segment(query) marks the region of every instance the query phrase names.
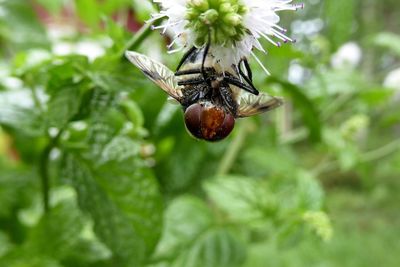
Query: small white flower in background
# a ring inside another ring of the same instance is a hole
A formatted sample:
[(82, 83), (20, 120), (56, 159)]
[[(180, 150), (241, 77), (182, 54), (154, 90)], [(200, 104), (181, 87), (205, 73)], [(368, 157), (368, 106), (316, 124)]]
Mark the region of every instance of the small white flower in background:
[(396, 103), (399, 102), (400, 102), (400, 68), (397, 68), (388, 73), (388, 74), (385, 78), (383, 84), (385, 87), (390, 88), (396, 90), (393, 97), (392, 96), (392, 101)]
[(303, 7), (303, 4), (291, 4), (292, 0), (152, 0), (161, 5), (161, 9), (160, 13), (153, 15), (152, 19), (147, 22), (151, 23), (161, 18), (167, 18), (163, 25), (152, 27), (159, 30), (163, 33), (171, 32), (172, 41), (168, 46), (171, 53), (193, 46), (200, 47), (205, 45), (210, 38), (211, 44), (210, 52), (214, 55), (215, 61), (219, 62), (225, 69), (236, 63), (242, 58), (252, 55), (263, 68), (267, 73), (267, 71), (252, 51), (254, 47), (261, 51), (265, 52), (258, 39), (264, 38), (277, 47), (283, 43), (295, 41), (285, 35), (286, 30), (278, 25), (280, 19), (276, 12), (286, 10), (296, 10)]
[(362, 51), (358, 44), (354, 42), (350, 42), (341, 46), (337, 52), (333, 55), (331, 59), (331, 63), (332, 67), (336, 69), (346, 68), (353, 68), (353, 69), (358, 66), (361, 61), (362, 57)]
[(393, 70), (390, 72), (389, 72), (384, 81), (384, 86), (386, 87), (395, 89), (400, 90), (400, 68), (396, 68), (398, 69)]
[(75, 54), (87, 56), (90, 61), (94, 61), (97, 58), (102, 56), (105, 52), (105, 48), (96, 41), (86, 40), (85, 41), (81, 41), (77, 43), (67, 42), (61, 41), (63, 42), (55, 42), (52, 47), (52, 52), (56, 55), (63, 56), (73, 54)]
[(94, 61), (95, 59), (104, 55), (105, 53), (105, 47), (110, 46), (108, 39), (100, 40), (82, 40), (76, 43), (67, 40), (72, 39), (76, 35), (76, 31), (71, 27), (62, 25), (55, 24), (49, 26), (47, 34), (52, 42), (52, 52), (56, 55), (63, 56), (67, 55), (76, 54), (87, 56), (90, 61)]

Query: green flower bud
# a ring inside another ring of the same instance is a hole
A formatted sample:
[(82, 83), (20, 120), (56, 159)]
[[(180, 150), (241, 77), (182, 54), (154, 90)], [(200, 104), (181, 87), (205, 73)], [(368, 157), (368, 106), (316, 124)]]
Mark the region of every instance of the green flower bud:
[(219, 14), (216, 10), (212, 9), (210, 9), (200, 15), (199, 18), (203, 23), (207, 25), (211, 25), (218, 20)]
[(190, 4), (201, 10), (204, 10), (202, 11), (209, 9), (209, 5), (207, 0), (191, 0), (189, 4)]
[(227, 44), (242, 40), (245, 35), (245, 27), (242, 22), (242, 19), (246, 9), (244, 5), (240, 4), (238, 0), (193, 0), (188, 2), (186, 19), (190, 22), (185, 26), (193, 31), (195, 35), (196, 44), (201, 45), (208, 41), (209, 31), (211, 34), (211, 43), (218, 45)]
[(224, 22), (233, 26), (237, 26), (241, 24), (242, 20), (242, 16), (239, 15), (234, 13), (232, 13), (224, 17)]
[(220, 5), (219, 11), (222, 13), (228, 13), (233, 12), (233, 9), (231, 4), (229, 3), (224, 3)]
[(348, 140), (356, 140), (360, 138), (364, 131), (368, 128), (370, 121), (368, 116), (361, 114), (356, 114), (342, 124), (340, 128), (341, 133), (344, 138)]

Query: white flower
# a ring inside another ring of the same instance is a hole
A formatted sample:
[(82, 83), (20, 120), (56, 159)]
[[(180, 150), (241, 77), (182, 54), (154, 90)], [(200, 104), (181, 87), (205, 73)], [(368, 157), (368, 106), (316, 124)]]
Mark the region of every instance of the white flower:
[(400, 102), (400, 68), (397, 68), (388, 73), (384, 80), (383, 85), (388, 88), (393, 89), (395, 90), (394, 94), (391, 101), (396, 103)]
[(280, 19), (276, 12), (286, 10), (296, 10), (303, 7), (303, 4), (291, 4), (292, 0), (152, 0), (161, 5), (161, 12), (152, 16), (154, 17), (148, 22), (153, 22), (161, 18), (166, 18), (166, 20), (162, 25), (153, 27), (153, 29), (159, 29), (163, 33), (171, 32), (172, 41), (168, 46), (171, 53), (193, 46), (199, 47), (204, 46), (211, 38), (211, 52), (214, 56), (215, 61), (219, 62), (223, 68), (227, 68), (236, 63), (243, 57), (248, 58), (251, 54), (263, 68), (267, 71), (252, 51), (253, 48), (266, 52), (260, 43), (259, 39), (264, 38), (276, 46), (280, 46), (282, 42), (295, 42), (285, 35), (286, 30), (278, 25)]
[(362, 57), (362, 51), (358, 44), (354, 42), (348, 42), (340, 47), (338, 51), (332, 56), (331, 61), (333, 68), (338, 69), (349, 67), (353, 69), (354, 68), (358, 66), (361, 61)]
[(386, 87), (395, 89), (400, 90), (400, 68), (398, 68), (394, 70), (390, 71), (384, 80), (384, 86)]

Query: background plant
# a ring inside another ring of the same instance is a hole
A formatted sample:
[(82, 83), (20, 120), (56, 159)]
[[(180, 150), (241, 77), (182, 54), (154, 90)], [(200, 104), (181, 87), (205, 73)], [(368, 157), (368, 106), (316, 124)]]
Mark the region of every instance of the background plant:
[(291, 17), (282, 17), (299, 43), (277, 48), (265, 43), (269, 55), (257, 54), (274, 76), (268, 78), (253, 61), (255, 85), (263, 91), (286, 97), (286, 105), (277, 111), (238, 122), (233, 134), (223, 142), (210, 144), (193, 140), (185, 131), (180, 108), (165, 102), (166, 96), (123, 58), (124, 50), (136, 50), (162, 61), (173, 69), (181, 55), (169, 56), (166, 52), (166, 40), (141, 24), (155, 9), (150, 2), (125, 0), (72, 0), (4, 1), (0, 2), (0, 126), (0, 266), (298, 266), (398, 266), (400, 252), (398, 240), (400, 221), (398, 210), (400, 183), (399, 99), (399, 80), (392, 71), (399, 68), (399, 8), (396, 0), (371, 1), (367, 0), (305, 1), (307, 8)]

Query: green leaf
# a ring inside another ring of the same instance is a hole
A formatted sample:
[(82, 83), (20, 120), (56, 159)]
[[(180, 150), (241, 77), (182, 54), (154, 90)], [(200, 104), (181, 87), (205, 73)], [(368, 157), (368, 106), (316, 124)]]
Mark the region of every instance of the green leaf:
[(67, 124), (72, 118), (72, 117), (78, 113), (80, 104), (80, 93), (78, 87), (66, 87), (62, 88), (52, 95), (47, 104), (46, 118), (48, 121), (48, 127), (54, 127), (61, 128)]
[(297, 185), (298, 207), (304, 210), (309, 210), (316, 211), (322, 209), (324, 196), (324, 193), (320, 185), (314, 176), (308, 172), (302, 170), (297, 172)]
[(71, 201), (64, 201), (52, 208), (50, 212), (44, 215), (36, 226), (32, 230), (23, 248), (30, 253), (46, 256), (61, 260), (62, 259), (75, 248), (79, 240), (79, 235), (83, 229), (84, 223), (84, 218), (77, 208), (77, 205)]
[(63, 7), (65, 1), (63, 0), (38, 0), (38, 4), (39, 3), (46, 8), (49, 12), (54, 13), (58, 13), (60, 12), (62, 7)]
[(104, 148), (101, 154), (100, 160), (102, 164), (112, 161), (123, 162), (131, 158), (139, 156), (140, 151), (141, 147), (139, 142), (136, 142), (129, 138), (125, 136), (117, 136), (111, 140)]
[(1, 11), (0, 16), (0, 38), (3, 45), (3, 39), (8, 42), (4, 42), (12, 51), (19, 50), (23, 50), (37, 48), (48, 48), (49, 44), (47, 38), (43, 25), (38, 20), (31, 3), (24, 0), (14, 0), (10, 1), (1, 1), (0, 4)]
[(91, 27), (96, 29), (99, 25), (101, 15), (98, 1), (94, 0), (75, 0), (76, 9), (79, 16), (85, 23)]
[(8, 237), (4, 232), (0, 232), (0, 258), (8, 252), (12, 247), (12, 245)]
[(337, 157), (340, 168), (344, 171), (349, 171), (359, 163), (361, 159), (361, 157), (359, 149), (355, 143), (349, 141), (344, 138), (343, 133), (335, 129), (331, 129), (327, 128), (324, 132), (324, 138), (325, 142), (328, 146), (329, 150), (333, 152), (335, 157)]
[(352, 0), (336, 0), (334, 1), (324, 1), (325, 9), (325, 21), (327, 25), (327, 35), (330, 39), (335, 49), (339, 47), (343, 43), (347, 41), (352, 33), (353, 29), (353, 25), (355, 21), (356, 16), (354, 16), (355, 12), (356, 5), (356, 1)]
[(400, 57), (400, 35), (394, 33), (386, 32), (381, 32), (372, 38), (372, 43), (383, 48), (388, 49)]
[[(30, 98), (31, 94), (29, 90), (16, 90), (14, 91), (10, 91), (0, 92), (0, 125), (4, 125), (10, 127), (19, 131), (19, 132), (29, 136), (39, 136), (44, 134), (45, 128), (45, 122), (42, 117), (40, 111), (32, 106), (31, 100), (25, 100)], [(24, 103), (26, 101), (29, 103)]]
[(63, 267), (59, 262), (51, 258), (41, 256), (37, 255), (34, 256), (30, 255), (25, 255), (20, 252), (18, 250), (13, 254), (4, 258), (0, 259), (0, 265), (2, 266), (13, 267)]
[(9, 166), (12, 164), (8, 163), (4, 164), (0, 161), (0, 167), (1, 171), (0, 176), (0, 201), (1, 205), (0, 214), (0, 218), (7, 218), (11, 216), (15, 209), (17, 209), (28, 206), (32, 200), (32, 196), (37, 188), (35, 183), (37, 178), (36, 174), (33, 170), (29, 169), (19, 166)]
[(226, 176), (206, 181), (203, 186), (208, 196), (217, 206), (217, 207), (226, 212), (231, 219), (241, 222), (246, 222), (263, 219), (270, 217), (276, 212), (278, 200), (274, 198), (274, 195), (269, 191), (267, 183), (264, 183), (260, 180), (245, 177), (231, 176)]
[(242, 243), (233, 230), (227, 227), (219, 227), (215, 225), (212, 213), (202, 200), (191, 196), (184, 196), (174, 199), (169, 206), (165, 215), (165, 227), (162, 238), (158, 246), (154, 259), (156, 262), (158, 257), (162, 259), (167, 258), (169, 262), (168, 266), (181, 267), (218, 267), (239, 266), (243, 263), (245, 255), (245, 249)]
[[(115, 13), (116, 11), (121, 10), (127, 9), (127, 8), (132, 6), (133, 4), (131, 0), (114, 0), (112, 1), (104, 1), (100, 2), (100, 7), (103, 12), (107, 15), (110, 15)], [(141, 1), (141, 5), (145, 5), (145, 3)]]
[[(336, 70), (334, 69), (327, 71), (322, 71), (317, 74), (309, 81), (304, 88), (307, 88), (307, 92), (310, 97), (315, 98), (319, 97), (337, 97), (338, 94), (342, 95), (347, 94), (362, 92), (367, 89), (371, 88), (371, 83), (366, 81), (364, 77), (359, 73), (353, 70), (344, 68)], [(329, 98), (328, 101), (333, 101)]]
[(56, 57), (51, 61), (47, 64), (38, 66), (32, 70), (27, 69), (27, 73), (25, 73), (25, 79), (30, 83), (35, 83), (35, 79), (38, 78), (34, 76), (40, 75), (45, 83), (46, 92), (50, 95), (56, 94), (60, 90), (67, 87), (71, 87), (82, 88), (82, 82), (87, 74), (89, 67), (89, 65), (87, 57), (79, 55), (67, 55), (69, 56)]
[(155, 12), (155, 10), (151, 2), (149, 1), (133, 0), (133, 3), (137, 17), (140, 22), (145, 22), (150, 16), (150, 14)]
[(321, 139), (321, 130), (322, 124), (320, 119), (320, 115), (314, 104), (308, 97), (305, 93), (303, 89), (293, 84), (279, 79), (274, 77), (268, 78), (268, 82), (279, 84), (286, 93), (291, 96), (291, 100), (293, 101), (295, 108), (299, 109), (300, 114), (301, 112), (303, 122), (305, 123), (308, 129), (310, 138), (315, 142), (319, 142)]
[(387, 103), (394, 94), (395, 96), (395, 89), (383, 88), (374, 88), (372, 89), (366, 90), (362, 90), (360, 93), (360, 98), (366, 103), (372, 107), (370, 108), (380, 105), (386, 105)]
[(144, 261), (147, 254), (151, 253), (161, 232), (161, 215), (162, 209), (161, 200), (154, 177), (148, 169), (142, 167), (130, 165), (123, 168), (119, 165), (105, 165), (100, 168), (94, 169), (93, 164), (71, 154), (67, 154), (63, 165), (64, 175), (74, 186), (78, 193), (79, 203), (82, 209), (91, 215), (95, 223), (94, 231), (113, 253), (115, 260), (121, 266), (140, 266)]
[(248, 148), (243, 152), (242, 159), (243, 170), (247, 176), (258, 177), (269, 177), (273, 176), (278, 175), (286, 177), (291, 177), (297, 169), (298, 164), (299, 164), (295, 154), (287, 147), (283, 146), (279, 146), (269, 149), (265, 149), (265, 147), (259, 146), (253, 146)]
[(56, 205), (52, 207), (51, 212), (42, 215), (38, 223), (31, 228), (28, 233), (25, 242), (20, 246), (16, 246), (0, 260), (0, 266), (48, 266), (50, 267), (61, 266), (60, 262), (65, 259), (74, 251), (81, 240), (81, 234), (84, 228), (84, 224), (88, 222), (78, 209), (74, 198), (66, 198), (58, 200)]
[(236, 238), (232, 232), (225, 228), (212, 228), (197, 237), (195, 243), (192, 244), (189, 249), (182, 254), (172, 265), (174, 267), (228, 267), (241, 266), (245, 258), (245, 246)]

